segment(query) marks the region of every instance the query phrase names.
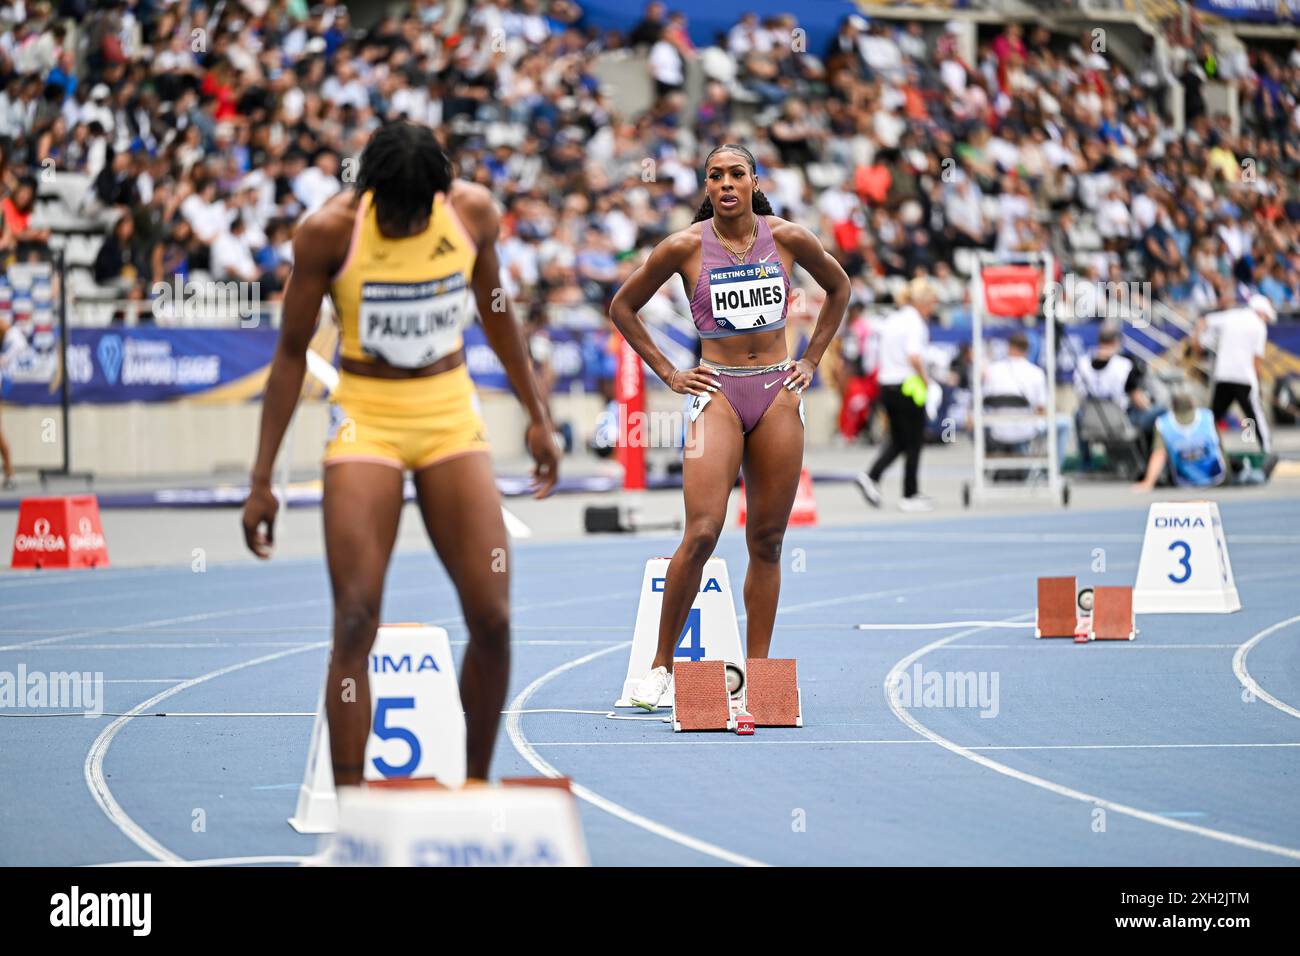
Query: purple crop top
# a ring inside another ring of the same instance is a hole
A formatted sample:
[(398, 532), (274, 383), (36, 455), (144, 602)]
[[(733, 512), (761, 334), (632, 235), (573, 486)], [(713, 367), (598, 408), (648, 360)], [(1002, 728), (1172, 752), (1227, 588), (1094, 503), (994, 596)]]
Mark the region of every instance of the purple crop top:
[(701, 230), (701, 265), (696, 287), (691, 299), (692, 316), (701, 338), (716, 338), (784, 328), (788, 307), (790, 285), (765, 216), (759, 216), (756, 241), (744, 264), (738, 265), (720, 243), (711, 220), (704, 223)]

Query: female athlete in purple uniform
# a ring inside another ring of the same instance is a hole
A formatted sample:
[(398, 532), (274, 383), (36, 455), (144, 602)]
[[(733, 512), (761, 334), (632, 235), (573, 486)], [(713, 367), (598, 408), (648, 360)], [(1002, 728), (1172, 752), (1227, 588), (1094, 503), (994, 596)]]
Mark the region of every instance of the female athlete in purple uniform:
[[(652, 711), (670, 687), (674, 648), (699, 589), (705, 561), (712, 555), (725, 519), (729, 494), (743, 464), (748, 508), (746, 531), (749, 562), (744, 588), (748, 658), (768, 656), (779, 592), (782, 543), (801, 473), (804, 435), (802, 394), (845, 314), (850, 292), (847, 275), (808, 229), (774, 216), (768, 200), (756, 186), (756, 161), (747, 148), (727, 143), (714, 149), (706, 159), (706, 197), (692, 225), (662, 241), (619, 290), (610, 307), (610, 318), (629, 343), (673, 391), (686, 395), (690, 423), (683, 472), (686, 530), (667, 571), (656, 655), (650, 672), (630, 697), (636, 705)], [(656, 348), (637, 312), (676, 273), (691, 296), (692, 315), (702, 340), (702, 363), (693, 369), (678, 369)], [(789, 303), (791, 270), (798, 263), (827, 293), (805, 354), (795, 362), (789, 358), (784, 327)]]

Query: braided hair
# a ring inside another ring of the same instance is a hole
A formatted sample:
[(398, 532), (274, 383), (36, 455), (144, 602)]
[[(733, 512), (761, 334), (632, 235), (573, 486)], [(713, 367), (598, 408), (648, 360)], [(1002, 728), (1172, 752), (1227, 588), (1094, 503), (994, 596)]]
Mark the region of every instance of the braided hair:
[[(755, 156), (745, 147), (737, 144), (723, 144), (716, 147), (706, 156), (705, 164), (706, 170), (709, 160), (716, 154), (723, 151), (735, 152), (746, 158), (752, 175), (757, 179), (756, 164)], [(758, 187), (756, 182), (752, 195), (752, 211), (759, 215), (775, 215), (768, 198)], [(710, 219), (715, 215), (710, 199), (706, 196), (691, 223), (695, 223)]]
[(436, 193), (449, 191), (453, 180), (453, 166), (428, 127), (404, 121), (391, 121), (376, 129), (361, 154), (356, 186), (357, 193), (372, 192), (377, 215), (381, 222), (402, 230), (413, 229), (428, 213)]

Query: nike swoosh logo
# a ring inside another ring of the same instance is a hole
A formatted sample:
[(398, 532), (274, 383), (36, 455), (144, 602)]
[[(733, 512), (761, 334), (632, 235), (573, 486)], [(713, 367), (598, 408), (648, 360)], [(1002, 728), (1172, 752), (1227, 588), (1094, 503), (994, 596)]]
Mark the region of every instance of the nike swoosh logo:
[(775, 253), (769, 253), (768, 255), (763, 257), (758, 260), (761, 263), (766, 262)]
[(774, 380), (764, 385), (764, 391), (775, 385), (778, 384), (778, 380)]

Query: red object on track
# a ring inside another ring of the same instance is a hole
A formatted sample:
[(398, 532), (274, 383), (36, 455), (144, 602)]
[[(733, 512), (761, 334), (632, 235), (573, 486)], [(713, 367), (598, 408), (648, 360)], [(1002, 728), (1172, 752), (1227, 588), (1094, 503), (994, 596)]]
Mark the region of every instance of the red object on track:
[(644, 378), (641, 356), (619, 335), (615, 381), (615, 399), (619, 407), (619, 431), (618, 458), (624, 470), (624, 490), (646, 490), (645, 445), (649, 431), (645, 413)]
[(69, 568), (106, 566), (110, 563), (101, 523), (97, 498), (93, 495), (23, 499), (13, 545), (11, 564), (14, 569)]

